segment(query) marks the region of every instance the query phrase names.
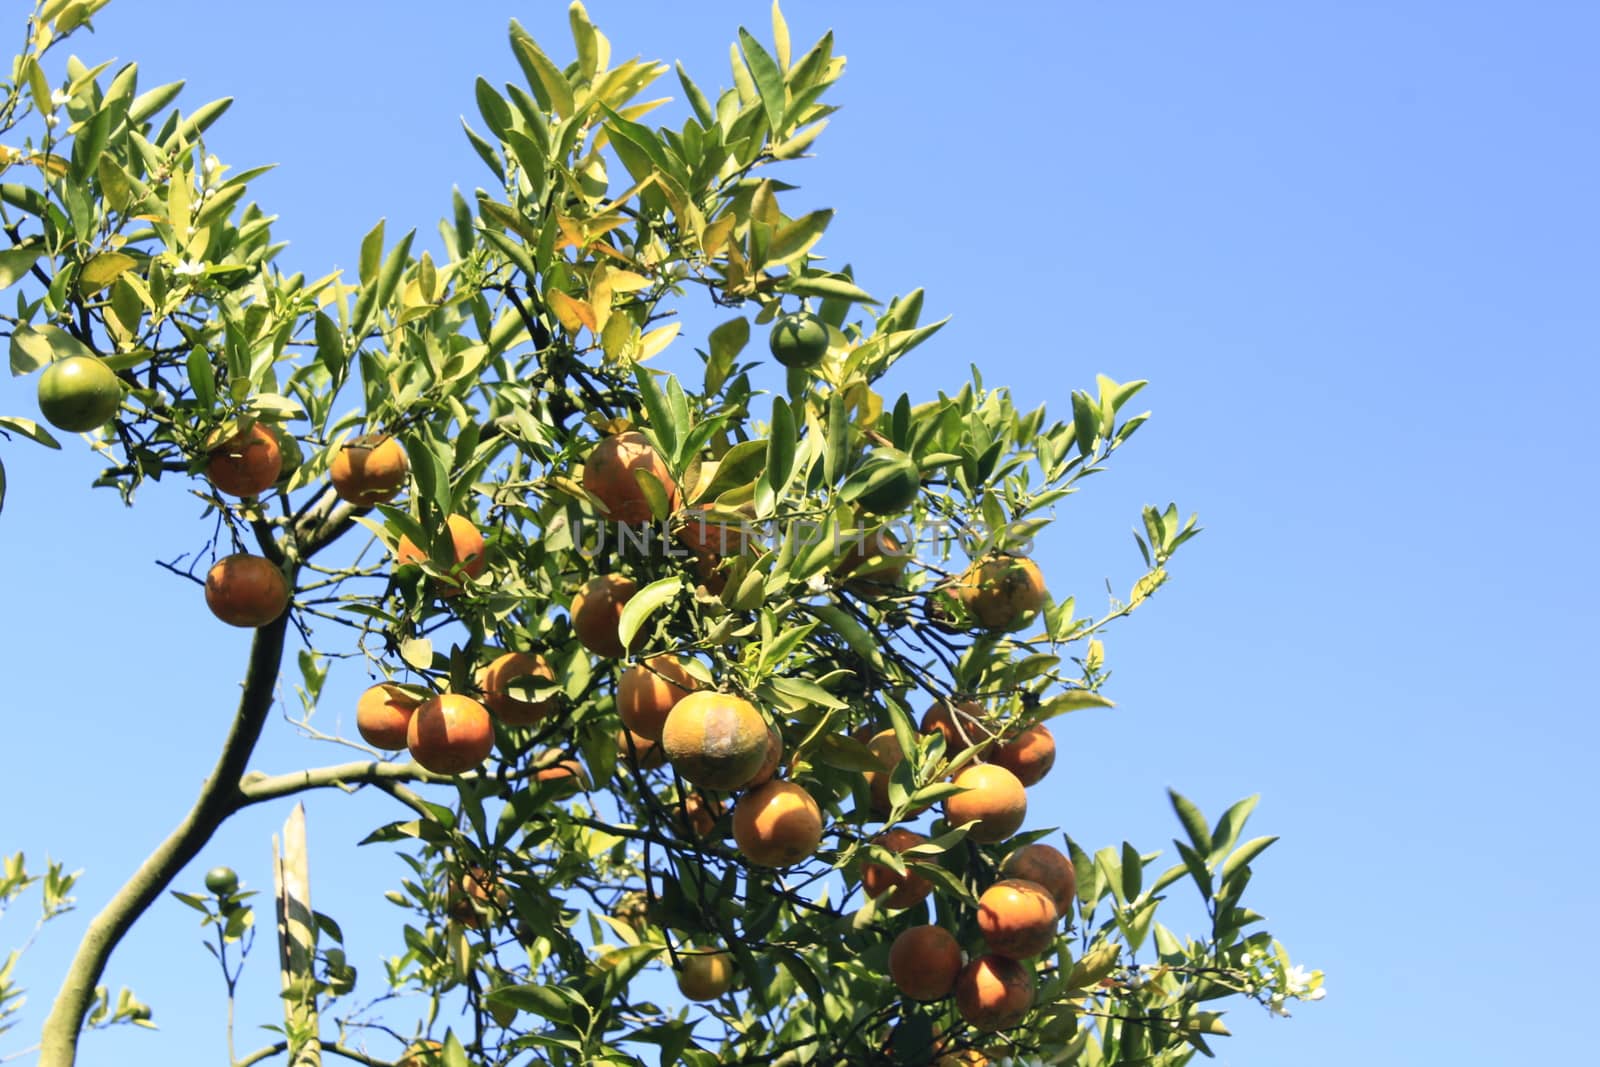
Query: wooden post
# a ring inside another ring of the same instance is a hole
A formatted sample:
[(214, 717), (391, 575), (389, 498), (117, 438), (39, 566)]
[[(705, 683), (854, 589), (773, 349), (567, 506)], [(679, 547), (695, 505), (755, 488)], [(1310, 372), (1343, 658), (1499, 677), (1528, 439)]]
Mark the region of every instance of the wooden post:
[(284, 824), (281, 842), (275, 834), (273, 841), (277, 928), (282, 986), (285, 993), (295, 993), (284, 998), (290, 1067), (320, 1067), (321, 1061), (314, 968), (316, 930), (310, 897), (304, 804), (297, 804)]

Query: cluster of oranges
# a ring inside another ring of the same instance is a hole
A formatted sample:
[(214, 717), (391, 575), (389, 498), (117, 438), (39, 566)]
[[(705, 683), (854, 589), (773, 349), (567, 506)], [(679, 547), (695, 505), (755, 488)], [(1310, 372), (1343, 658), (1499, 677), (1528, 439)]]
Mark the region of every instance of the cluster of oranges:
[[(731, 832), (741, 857), (756, 867), (781, 868), (804, 862), (821, 846), (824, 828), (823, 808), (805, 787), (784, 777), (782, 730), (744, 697), (712, 688), (705, 665), (674, 654), (651, 655), (621, 669), (616, 688), (619, 755), (641, 770), (669, 764), (691, 791), (678, 801), (678, 828), (687, 836), (706, 837), (728, 810), (716, 794), (733, 794)], [(1035, 978), (1026, 960), (1049, 947), (1076, 891), (1071, 860), (1049, 845), (1032, 844), (1013, 852), (979, 900), (977, 920), (985, 951), (968, 960), (954, 934), (940, 926), (914, 926), (895, 937), (889, 955), (891, 977), (904, 996), (920, 1002), (954, 996), (959, 1014), (981, 1030), (1005, 1029), (1031, 1009)], [(475, 693), (439, 693), (387, 682), (370, 687), (357, 702), (357, 727), (364, 740), (383, 750), (407, 749), (419, 765), (437, 774), (460, 774), (479, 766), (494, 748), (494, 723), (531, 727), (557, 711), (559, 698), (531, 695), (558, 680), (548, 660), (532, 651), (504, 651), (477, 672)], [(1056, 752), (1053, 737), (1043, 724), (996, 735), (976, 701), (940, 700), (919, 723), (923, 735), (942, 735), (944, 758), (960, 765), (952, 780), (961, 790), (943, 799), (944, 820), (981, 845), (1005, 842), (1023, 826), (1028, 790), (1049, 772)], [(679, 489), (662, 457), (641, 432), (625, 431), (602, 438), (585, 460), (581, 482), (604, 518), (630, 524), (647, 523), (663, 506), (682, 515)], [(1003, 632), (1034, 616), (1048, 597), (1037, 567), (1027, 559), (999, 555), (977, 561), (945, 590), (977, 629)], [(290, 596), (281, 570), (262, 557), (240, 554), (221, 559), (207, 578), (207, 597), (217, 615), (237, 626), (263, 626), (285, 611)], [(336, 451), (329, 472), (338, 497), (364, 507), (391, 500), (409, 477), (405, 451), (393, 437), (359, 439)], [(642, 633), (625, 648), (618, 625), (639, 584), (621, 574), (602, 574), (581, 585), (568, 609), (578, 643), (598, 657), (619, 661), (640, 650)], [(207, 474), (217, 491), (244, 498), (267, 491), (283, 477), (278, 437), (260, 423), (220, 444), (208, 459)], [(858, 593), (898, 583), (907, 558), (892, 535), (881, 529), (841, 558), (836, 573)], [(721, 585), (724, 558), (748, 549), (743, 532), (702, 522), (678, 526), (702, 584), (714, 591)], [(485, 569), (484, 537), (468, 519), (452, 514), (446, 521), (455, 564), (430, 587), (443, 598), (456, 595)], [(736, 979), (733, 957), (719, 950), (692, 950), (679, 955), (679, 987), (692, 999), (712, 999), (731, 989)], [(933, 886), (911, 866), (900, 871), (870, 860), (861, 865), (862, 886), (881, 908), (907, 909), (927, 897)], [(865, 727), (857, 735), (880, 767), (864, 773), (872, 811), (882, 819), (891, 815), (889, 780), (905, 755), (894, 730)], [(872, 843), (901, 854), (928, 842), (923, 834), (896, 826), (874, 837)], [(583, 768), (570, 759), (538, 771), (539, 779), (585, 779)], [(395, 549), (398, 564), (423, 562), (429, 555), (405, 537)]]

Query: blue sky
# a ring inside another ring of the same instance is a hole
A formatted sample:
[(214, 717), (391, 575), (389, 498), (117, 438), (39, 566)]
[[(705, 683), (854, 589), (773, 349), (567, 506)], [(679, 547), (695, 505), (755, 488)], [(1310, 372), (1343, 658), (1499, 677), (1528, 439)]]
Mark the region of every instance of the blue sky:
[[(793, 3), (787, 14), (798, 44), (832, 26), (850, 62), (817, 157), (786, 173), (807, 201), (839, 210), (822, 250), (848, 259), (875, 294), (927, 288), (927, 314), (955, 319), (892, 385), (920, 395), (962, 383), (967, 364), (1066, 415), (1068, 392), (1102, 374), (1153, 381), (1141, 398), (1156, 414), (1112, 467), (1066, 504), (1038, 552), (1053, 591), (1090, 605), (1138, 575), (1130, 529), (1142, 504), (1175, 500), (1207, 529), (1178, 555), (1170, 585), (1106, 639), (1118, 709), (1059, 721), (1057, 770), (1036, 793), (1031, 825), (1061, 824), (1082, 843), (1170, 847), (1169, 784), (1215, 815), (1238, 796), (1263, 794), (1252, 828), (1284, 838), (1259, 861), (1249, 896), (1298, 960), (1328, 972), (1329, 998), (1283, 1022), (1241, 1005), (1218, 1057), (1230, 1065), (1392, 1063), (1491, 1064), (1568, 1056), (1577, 1016), (1560, 1010), (1528, 1027), (1488, 1019), (1489, 1001), (1592, 915), (1593, 831), (1578, 820), (1597, 737), (1593, 688), (1578, 666), (1598, 637), (1596, 565), (1581, 541), (1598, 520), (1589, 418), (1600, 324), (1596, 10), (1590, 4), (1343, 3), (1178, 5)], [(0, 847), (85, 868), (80, 913), (46, 936), (24, 965), (36, 1024), (82, 923), (187, 808), (229, 719), (246, 636), (214, 625), (193, 588), (152, 565), (203, 542), (199, 503), (168, 482), (126, 512), (109, 491), (89, 492), (92, 459), (4, 445), (11, 486), (0, 528), (6, 672)], [(227, 94), (238, 98), (210, 144), (231, 165), (282, 164), (256, 185), (297, 270), (354, 269), (358, 241), (379, 215), (431, 239), (451, 190), (492, 182), (458, 131), (478, 73), (497, 83), (517, 76), (503, 33), (514, 14), (555, 54), (569, 54), (563, 4), (276, 4), (271, 17), (187, 0), (115, 1), (78, 54), (140, 61), (142, 85), (187, 77), (187, 107)], [(214, 1062), (221, 1054), (221, 985), (183, 907), (164, 903), (128, 939), (108, 975), (154, 1005), (163, 1033), (93, 1036), (84, 1062)], [(393, 941), (372, 904), (402, 868), (381, 850), (351, 848), (389, 809), (383, 797), (310, 799), (315, 905), (347, 922), (354, 962), (376, 977)], [(727, 46), (740, 22), (767, 37), (766, 4), (595, 4), (589, 8), (617, 54), (682, 59), (703, 85), (727, 85)], [(268, 836), (286, 812), (253, 810), (229, 825), (182, 883), (225, 861), (257, 887), (270, 886)], [(274, 722), (256, 763), (269, 771), (336, 759)], [(272, 953), (263, 940), (245, 987), (245, 1025), (274, 1018)], [(322, 716), (351, 723), (355, 671), (332, 680)], [(33, 415), (32, 380), (0, 382), (0, 412)], [(21, 939), (24, 914), (0, 926), (0, 945)]]

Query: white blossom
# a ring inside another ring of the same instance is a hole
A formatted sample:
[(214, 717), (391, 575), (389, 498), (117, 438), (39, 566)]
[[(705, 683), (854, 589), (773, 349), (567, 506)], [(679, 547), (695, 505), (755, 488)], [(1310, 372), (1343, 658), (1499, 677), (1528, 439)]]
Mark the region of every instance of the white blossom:
[(204, 265), (192, 259), (184, 259), (174, 269), (174, 274), (185, 277), (195, 277), (204, 273)]

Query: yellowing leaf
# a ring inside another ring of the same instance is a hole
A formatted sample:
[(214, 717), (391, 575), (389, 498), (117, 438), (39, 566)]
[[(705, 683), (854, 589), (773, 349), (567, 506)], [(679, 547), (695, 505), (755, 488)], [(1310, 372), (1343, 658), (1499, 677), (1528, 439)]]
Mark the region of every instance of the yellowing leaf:
[(587, 326), (592, 331), (596, 329), (596, 319), (594, 310), (587, 302), (578, 300), (559, 290), (552, 288), (546, 294), (547, 303), (555, 314), (563, 327), (570, 333), (576, 334), (581, 328)]
[(79, 286), (84, 295), (91, 295), (111, 284), (119, 276), (137, 265), (137, 261), (131, 256), (117, 252), (104, 252), (91, 257), (85, 264), (79, 274)]
[(702, 239), (702, 249), (707, 259), (714, 259), (723, 251), (737, 221), (732, 214), (727, 214), (706, 225)]
[(680, 323), (674, 322), (645, 334), (640, 340), (637, 360), (641, 362), (650, 358), (665, 349), (678, 334), (681, 327)]
[(606, 276), (612, 291), (621, 293), (634, 292), (647, 288), (652, 284), (650, 279), (635, 272), (625, 270), (611, 269)]

